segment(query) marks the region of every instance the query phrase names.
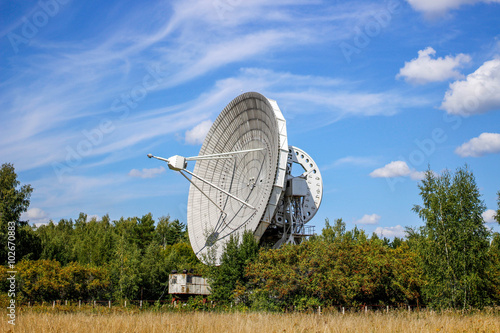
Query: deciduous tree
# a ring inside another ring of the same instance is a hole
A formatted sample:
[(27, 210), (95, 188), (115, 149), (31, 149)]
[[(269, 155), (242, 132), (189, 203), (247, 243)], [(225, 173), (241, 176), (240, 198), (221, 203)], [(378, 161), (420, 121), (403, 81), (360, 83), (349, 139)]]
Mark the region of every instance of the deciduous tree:
[(420, 227), (417, 248), (420, 253), (427, 283), (423, 287), (424, 296), (428, 303), (437, 307), (466, 308), (470, 306), (483, 306), (488, 299), (487, 285), (488, 253), (490, 233), (485, 226), (481, 215), (486, 209), (471, 171), (466, 166), (458, 169), (454, 175), (446, 171), (439, 176), (428, 170), (424, 179), (419, 186), (423, 204), (414, 206), (413, 210), (424, 220), (426, 226)]
[(8, 239), (9, 233), (14, 233), (15, 253), (16, 262), (20, 261), (23, 257), (28, 256), (34, 259), (38, 258), (40, 254), (40, 241), (26, 221), (21, 221), (21, 214), (27, 211), (30, 203), (30, 199), (33, 188), (29, 184), (20, 186), (20, 181), (17, 180), (17, 176), (13, 165), (9, 163), (4, 163), (0, 169), (0, 264), (7, 264), (8, 244)]

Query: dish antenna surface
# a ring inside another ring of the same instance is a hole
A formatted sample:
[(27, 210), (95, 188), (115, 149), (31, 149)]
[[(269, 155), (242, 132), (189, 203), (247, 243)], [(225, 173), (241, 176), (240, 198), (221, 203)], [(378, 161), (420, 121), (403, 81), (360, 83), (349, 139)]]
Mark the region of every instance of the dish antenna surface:
[[(322, 200), (323, 186), (320, 171), (311, 157), (301, 149), (288, 145), (286, 126), (286, 122), (276, 102), (256, 92), (249, 92), (238, 96), (225, 107), (212, 125), (205, 139), (198, 156), (186, 157), (176, 155), (167, 159), (148, 154), (148, 156), (167, 162), (170, 169), (178, 172), (191, 183), (188, 200), (187, 221), (189, 236), (192, 247), (198, 258), (206, 263), (220, 264), (220, 260), (225, 244), (232, 235), (238, 235), (240, 240), (244, 231), (251, 231), (258, 242), (276, 248), (285, 243), (299, 243), (306, 237), (312, 234), (305, 224), (311, 220), (316, 213)], [(195, 161), (194, 171), (188, 171), (187, 166), (189, 161)], [(300, 169), (297, 176), (292, 175), (292, 171), (297, 174), (295, 168)]]

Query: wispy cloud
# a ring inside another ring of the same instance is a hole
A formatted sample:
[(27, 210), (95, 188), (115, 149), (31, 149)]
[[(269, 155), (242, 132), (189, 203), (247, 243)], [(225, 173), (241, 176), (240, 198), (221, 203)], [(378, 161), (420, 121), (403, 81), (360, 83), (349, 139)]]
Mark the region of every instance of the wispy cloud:
[(432, 16), (441, 15), (445, 13), (450, 10), (457, 9), (464, 5), (471, 5), (482, 2), (489, 3), (500, 2), (500, 0), (444, 0), (440, 1), (430, 0), (407, 0), (410, 5), (416, 10), (420, 11), (428, 15)]
[(161, 166), (157, 168), (145, 168), (141, 170), (135, 169), (133, 169), (127, 174), (131, 177), (146, 178), (153, 178), (165, 172), (167, 170), (163, 167)]
[[(92, 147), (85, 158), (108, 154), (116, 150), (172, 131), (150, 126), (168, 120), (179, 131), (191, 128), (199, 121), (192, 112), (186, 117), (187, 110), (194, 107), (166, 102), (164, 110), (147, 110), (148, 101), (162, 93), (228, 64), (241, 62), (250, 58), (262, 58), (269, 53), (342, 38), (341, 28), (348, 22), (354, 22), (359, 14), (371, 12), (372, 8), (357, 7), (325, 11), (322, 5), (318, 11), (306, 14), (294, 9), (306, 4), (312, 9), (311, 3), (303, 1), (279, 1), (272, 4), (262, 1), (234, 3), (229, 15), (220, 16), (212, 1), (192, 1), (162, 2), (140, 7), (117, 22), (113, 28), (105, 27), (111, 32), (83, 40), (34, 44), (31, 55), (13, 59), (12, 70), (4, 72), (6, 79), (1, 83), (0, 104), (3, 114), (0, 135), (0, 155), (15, 163), (20, 170), (43, 166), (55, 161), (64, 163), (70, 149), (76, 150), (86, 139), (82, 132), (95, 130), (103, 119), (111, 120), (115, 129), (106, 135), (101, 144)], [(162, 66), (161, 79), (144, 94), (144, 81), (150, 73), (150, 67)], [(228, 89), (222, 84), (211, 91), (215, 96), (202, 95), (213, 101), (217, 98), (236, 95), (221, 90)], [(258, 29), (248, 29), (254, 22), (255, 17), (270, 23)], [(122, 114), (117, 107), (128, 107), (128, 113)], [(310, 28), (313, 22), (319, 29)], [(309, 81), (305, 75), (302, 80)]]
[[(386, 8), (387, 4), (364, 1), (345, 4), (303, 0), (253, 1), (228, 1), (229, 6), (218, 10), (213, 1), (189, 0), (130, 4), (134, 10), (123, 11), (121, 3), (112, 4), (108, 15), (117, 17), (93, 28), (70, 26), (72, 15), (80, 14), (78, 6), (67, 6), (57, 25), (64, 39), (37, 36), (21, 56), (8, 58), (9, 66), (3, 67), (0, 85), (0, 153), (1, 159), (15, 164), (16, 170), (38, 175), (33, 182), (36, 206), (50, 212), (50, 216), (70, 215), (102, 202), (109, 206), (117, 202), (153, 195), (147, 188), (130, 190), (127, 185), (134, 182), (155, 182), (148, 179), (163, 172), (160, 168), (150, 169), (136, 163), (136, 156), (146, 148), (157, 147), (167, 141), (200, 143), (209, 124), (229, 101), (243, 91), (258, 91), (270, 98), (276, 99), (288, 119), (297, 119), (297, 130), (307, 131), (350, 117), (391, 116), (423, 104), (422, 99), (409, 97), (401, 91), (367, 87), (364, 82), (349, 81), (327, 71), (308, 76), (302, 68), (289, 70), (282, 57), (302, 49), (333, 45), (356, 34), (353, 27)], [(348, 156), (335, 162), (339, 165), (370, 165), (371, 161), (362, 157)], [(158, 187), (154, 195), (174, 193), (174, 186), (168, 188)], [(54, 170), (61, 165), (62, 181)], [(23, 21), (19, 18), (9, 22), (9, 27)], [(26, 8), (20, 15), (29, 15), (33, 9)], [(62, 34), (65, 29), (72, 33)]]
[(190, 130), (186, 131), (185, 136), (185, 140), (188, 144), (192, 144), (195, 145), (203, 143), (204, 140), (206, 136), (209, 131), (212, 124), (212, 121), (208, 120), (205, 120)]
[(321, 170), (327, 170), (339, 167), (346, 166), (351, 167), (349, 166), (370, 167), (376, 165), (379, 163), (377, 158), (372, 157), (352, 156), (347, 156), (338, 159), (331, 163), (321, 167)]

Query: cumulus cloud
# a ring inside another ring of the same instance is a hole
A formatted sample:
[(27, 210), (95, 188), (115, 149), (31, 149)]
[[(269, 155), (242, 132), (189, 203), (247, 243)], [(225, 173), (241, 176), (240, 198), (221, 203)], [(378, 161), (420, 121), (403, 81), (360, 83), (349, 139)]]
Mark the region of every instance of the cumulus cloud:
[(495, 218), (496, 214), (496, 211), (491, 209), (487, 210), (482, 214), (482, 215), (484, 222), (488, 223), (492, 223), (496, 222)]
[(479, 137), (473, 138), (469, 141), (456, 148), (455, 153), (462, 157), (479, 157), (489, 153), (496, 153), (500, 152), (500, 134), (496, 133), (482, 133)]
[(390, 178), (408, 176), (414, 180), (422, 180), (425, 176), (425, 172), (420, 172), (409, 168), (406, 162), (402, 161), (393, 161), (381, 168), (376, 169), (369, 174), (373, 178)]
[(481, 2), (491, 3), (492, 2), (500, 2), (500, 0), (438, 0), (440, 1), (432, 0), (407, 0), (410, 5), (416, 10), (424, 13), (430, 15), (442, 14), (449, 10), (458, 8), (463, 5), (472, 5)]
[(127, 174), (132, 177), (143, 178), (153, 178), (165, 172), (167, 170), (162, 166), (161, 166), (157, 168), (151, 168), (149, 169), (145, 168), (141, 171), (137, 169), (133, 169)]
[(466, 79), (452, 83), (446, 93), (440, 108), (451, 114), (463, 115), (463, 116), (483, 113), (500, 108), (500, 58), (486, 62), (473, 73), (468, 75)]
[(402, 161), (393, 161), (381, 168), (379, 168), (370, 173), (370, 176), (374, 178), (390, 178), (410, 175), (411, 171), (406, 162)]
[(212, 123), (213, 122), (209, 120), (205, 120), (190, 130), (186, 131), (185, 136), (185, 141), (189, 144), (197, 145), (198, 144), (202, 144), (205, 138), (211, 127)]
[(465, 54), (459, 54), (454, 57), (452, 56), (441, 57), (434, 59), (430, 56), (434, 56), (437, 52), (431, 47), (427, 47), (426, 49), (418, 51), (418, 57), (409, 62), (405, 62), (405, 66), (401, 69), (395, 78), (403, 78), (408, 82), (416, 84), (424, 84), (430, 82), (443, 81), (452, 78), (458, 79), (463, 77), (463, 75), (455, 69), (462, 66), (471, 60), (470, 56)]
[(425, 178), (426, 174), (426, 172), (424, 171), (419, 171), (413, 170), (410, 174), (410, 178), (413, 180), (423, 180)]
[(372, 215), (365, 214), (362, 218), (356, 221), (356, 223), (362, 224), (373, 225), (378, 224), (379, 220), (382, 217), (376, 214), (370, 214)]
[(26, 220), (33, 223), (38, 224), (43, 223), (48, 221), (48, 213), (47, 213), (43, 210), (39, 208), (30, 208), (29, 210), (23, 213), (22, 212), (21, 218), (22, 220)]
[(395, 237), (399, 237), (401, 238), (405, 236), (405, 229), (401, 225), (397, 225), (394, 227), (377, 227), (374, 232), (380, 237), (385, 237), (390, 238)]

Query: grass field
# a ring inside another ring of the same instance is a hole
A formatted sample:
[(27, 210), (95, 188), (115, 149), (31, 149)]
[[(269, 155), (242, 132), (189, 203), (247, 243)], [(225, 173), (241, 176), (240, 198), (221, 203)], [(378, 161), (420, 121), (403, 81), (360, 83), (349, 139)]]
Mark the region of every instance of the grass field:
[(118, 332), (201, 332), (208, 333), (231, 332), (383, 332), (500, 332), (500, 314), (486, 311), (463, 315), (457, 312), (438, 313), (426, 311), (415, 312), (397, 311), (388, 313), (380, 312), (363, 312), (342, 314), (335, 312), (321, 315), (296, 313), (288, 314), (258, 313), (236, 313), (190, 312), (183, 313), (138, 311), (120, 312), (113, 311), (89, 312), (37, 311), (26, 310), (17, 314), (15, 326), (8, 324), (5, 314), (0, 323), (0, 332), (103, 332), (107, 333)]

